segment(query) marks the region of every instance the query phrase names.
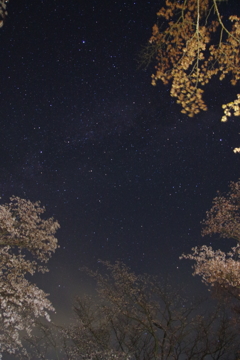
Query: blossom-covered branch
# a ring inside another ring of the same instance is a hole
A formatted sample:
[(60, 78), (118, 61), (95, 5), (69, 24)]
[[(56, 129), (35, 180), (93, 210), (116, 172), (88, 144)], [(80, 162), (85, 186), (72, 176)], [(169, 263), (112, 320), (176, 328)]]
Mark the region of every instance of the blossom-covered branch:
[[(43, 316), (48, 320), (50, 320), (48, 312), (54, 310), (50, 301), (46, 298), (49, 295), (25, 278), (27, 274), (34, 275), (35, 271), (47, 272), (46, 266), (41, 266), (42, 262), (46, 263), (57, 248), (57, 240), (54, 235), (59, 227), (59, 223), (51, 218), (42, 220), (41, 216), (45, 210), (39, 202), (33, 203), (28, 200), (22, 199), (18, 197), (11, 197), (11, 202), (0, 206), (0, 354), (6, 351), (10, 353), (14, 353), (22, 347), (20, 337), (20, 333), (23, 329), (29, 336), (36, 319)], [(32, 255), (27, 259), (28, 253)]]
[[(216, 74), (221, 82), (229, 74), (231, 77), (230, 81), (232, 85), (236, 85), (240, 78), (239, 56), (240, 34), (240, 17), (234, 14), (225, 21), (221, 15), (219, 8), (219, 0), (186, 0), (181, 2), (174, 0), (166, 0), (166, 5), (157, 12), (158, 22), (152, 27), (152, 35), (149, 41), (149, 44), (142, 53), (142, 62), (148, 64), (153, 57), (156, 61), (155, 72), (152, 76), (152, 85), (156, 85), (157, 81), (160, 80), (165, 84), (171, 83), (171, 89), (170, 94), (177, 99), (177, 103), (182, 106), (181, 112), (186, 114), (191, 117), (203, 110), (207, 110), (207, 106), (203, 98), (204, 88)], [(224, 104), (224, 114), (221, 121), (226, 121), (231, 114), (239, 116), (239, 101), (236, 100), (232, 103)]]
[(231, 248), (227, 253), (220, 250), (213, 250), (213, 248), (205, 245), (200, 247), (194, 247), (191, 254), (183, 254), (180, 258), (194, 260), (194, 271), (193, 275), (197, 275), (201, 276), (204, 283), (208, 285), (217, 287), (225, 290), (239, 299), (240, 293), (240, 181), (230, 183), (230, 191), (225, 195), (218, 194), (218, 196), (214, 198), (212, 207), (206, 214), (206, 218), (202, 223), (203, 225), (202, 236), (218, 234), (224, 238), (233, 239), (237, 242), (236, 246)]

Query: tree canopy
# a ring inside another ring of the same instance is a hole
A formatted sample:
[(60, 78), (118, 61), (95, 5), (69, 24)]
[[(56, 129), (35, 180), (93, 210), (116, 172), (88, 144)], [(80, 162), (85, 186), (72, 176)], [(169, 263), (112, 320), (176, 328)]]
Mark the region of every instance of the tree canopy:
[(239, 303), (240, 287), (240, 180), (237, 182), (230, 182), (230, 191), (226, 194), (218, 194), (213, 200), (212, 208), (207, 213), (206, 219), (203, 222), (202, 236), (209, 235), (211, 236), (217, 234), (224, 238), (233, 239), (236, 241), (236, 246), (233, 247), (227, 252), (219, 250), (215, 250), (210, 246), (193, 247), (191, 254), (183, 254), (181, 258), (191, 259), (195, 261), (194, 268), (194, 275), (200, 275), (204, 283), (218, 290), (219, 294), (236, 299)]
[(20, 338), (20, 334), (23, 330), (30, 335), (33, 326), (37, 318), (44, 317), (49, 320), (49, 312), (54, 310), (51, 303), (47, 298), (48, 294), (29, 281), (25, 276), (32, 275), (37, 272), (47, 272), (47, 267), (40, 264), (47, 262), (57, 247), (57, 240), (54, 235), (59, 227), (59, 223), (52, 218), (42, 220), (41, 216), (45, 210), (38, 202), (32, 203), (31, 201), (12, 196), (9, 203), (0, 206), (0, 355), (5, 351), (13, 353), (22, 348), (22, 343)]
[(131, 271), (124, 263), (118, 261), (113, 264), (106, 262), (101, 262), (105, 268), (104, 272), (87, 270), (87, 273), (97, 282), (97, 296), (86, 296), (82, 295), (76, 298), (74, 309), (75, 315), (75, 321), (68, 326), (61, 327), (50, 324), (44, 325), (40, 323), (38, 335), (26, 339), (29, 343), (29, 359), (49, 359), (48, 354), (54, 349), (58, 358), (72, 360), (151, 360), (190, 359), (194, 360), (210, 358), (215, 359), (235, 359), (239, 349), (238, 342), (238, 332), (222, 306), (215, 306), (213, 311), (205, 311), (202, 301), (187, 301), (181, 296), (179, 288), (171, 286), (167, 283), (147, 274), (139, 275)]
[[(145, 49), (142, 54), (142, 63), (148, 63), (154, 58), (157, 63), (155, 67), (155, 72), (152, 76), (152, 85), (156, 85), (157, 81), (160, 80), (165, 84), (171, 83), (171, 88), (170, 95), (178, 100), (176, 102), (182, 106), (181, 112), (191, 117), (202, 111), (207, 111), (207, 105), (203, 99), (204, 87), (212, 80), (213, 76), (218, 76), (220, 82), (227, 77), (232, 85), (236, 85), (240, 78), (240, 68), (239, 64), (240, 46), (240, 17), (234, 14), (231, 15), (227, 18), (222, 16), (220, 12), (220, 3), (224, 0), (191, 0), (177, 1), (166, 0), (166, 5), (157, 12), (158, 22), (152, 27), (152, 35), (149, 41), (149, 45)], [(236, 99), (227, 104), (223, 104), (224, 113), (221, 120), (225, 122), (230, 115), (240, 116), (240, 94), (236, 94)]]

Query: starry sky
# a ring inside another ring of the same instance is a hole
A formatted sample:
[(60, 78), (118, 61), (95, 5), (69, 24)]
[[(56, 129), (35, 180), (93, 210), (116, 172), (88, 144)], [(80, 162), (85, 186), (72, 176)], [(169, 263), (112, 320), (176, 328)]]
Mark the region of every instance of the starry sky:
[[(159, 83), (156, 87), (151, 86), (151, 75), (154, 70), (154, 63), (146, 69), (137, 69), (139, 53), (151, 35), (151, 29), (156, 20), (156, 13), (165, 2), (158, 0), (144, 1), (51, 0), (9, 0), (7, 21), (0, 31), (1, 54), (0, 59), (0, 119), (1, 123), (0, 140), (0, 196), (3, 203), (7, 202), (12, 194), (35, 201), (40, 200), (47, 210), (45, 215), (53, 216), (60, 222), (61, 228), (57, 234), (60, 246), (49, 263), (50, 272), (37, 278), (37, 285), (51, 294), (50, 298), (60, 315), (67, 311), (75, 295), (88, 290), (91, 286), (80, 270), (83, 265), (94, 269), (98, 268), (98, 259), (114, 261), (121, 260), (138, 273), (146, 272), (163, 276), (170, 274), (175, 280), (190, 283), (193, 292), (200, 282), (191, 276), (191, 263), (178, 260), (182, 252), (190, 252), (191, 247), (211, 243), (212, 239), (202, 238), (200, 222), (209, 208), (217, 190), (227, 191), (229, 181), (237, 181), (239, 177), (240, 156), (233, 153), (233, 148), (240, 145), (239, 119), (235, 118), (226, 123), (220, 123), (222, 114), (221, 103), (233, 100), (237, 89), (224, 82), (213, 81), (205, 93), (209, 110), (191, 119), (180, 113), (180, 108), (169, 95), (170, 88)], [(216, 247), (228, 248), (228, 244), (218, 240)]]

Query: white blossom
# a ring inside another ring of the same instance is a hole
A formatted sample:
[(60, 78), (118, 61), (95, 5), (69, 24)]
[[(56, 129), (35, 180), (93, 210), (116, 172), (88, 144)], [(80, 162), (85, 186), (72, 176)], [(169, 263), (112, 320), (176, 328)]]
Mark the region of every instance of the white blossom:
[[(14, 353), (22, 347), (21, 338), (21, 332), (24, 331), (31, 336), (31, 331), (37, 318), (44, 317), (50, 321), (49, 311), (54, 311), (52, 304), (47, 298), (49, 295), (25, 278), (27, 274), (33, 275), (37, 271), (45, 272), (47, 269), (39, 264), (42, 262), (46, 263), (57, 248), (57, 240), (54, 235), (59, 226), (58, 222), (50, 218), (45, 220), (40, 217), (45, 210), (41, 207), (39, 202), (33, 203), (31, 201), (12, 196), (9, 203), (0, 206), (0, 355), (5, 351), (10, 353)], [(31, 254), (31, 260), (27, 259), (27, 254)]]
[(206, 219), (202, 222), (204, 227), (203, 226), (202, 236), (218, 234), (223, 238), (233, 238), (237, 243), (236, 247), (232, 247), (228, 253), (218, 250), (213, 250), (213, 248), (205, 245), (201, 247), (194, 247), (191, 254), (183, 254), (181, 258), (189, 259), (195, 261), (193, 275), (200, 275), (205, 284), (227, 290), (227, 292), (235, 297), (239, 298), (240, 294), (239, 290), (240, 288), (240, 212), (240, 181), (230, 183), (230, 191), (225, 195), (218, 194), (218, 196), (214, 198), (212, 208), (207, 213)]

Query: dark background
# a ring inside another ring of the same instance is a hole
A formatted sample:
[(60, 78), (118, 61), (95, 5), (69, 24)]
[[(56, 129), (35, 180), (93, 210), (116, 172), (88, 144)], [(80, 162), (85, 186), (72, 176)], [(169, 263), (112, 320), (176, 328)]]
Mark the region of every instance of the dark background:
[[(217, 190), (227, 191), (229, 181), (238, 181), (240, 156), (233, 153), (233, 148), (240, 145), (239, 128), (239, 118), (232, 118), (226, 123), (220, 123), (222, 113), (221, 104), (235, 99), (239, 86), (233, 88), (225, 81), (212, 80), (204, 96), (210, 109), (191, 119), (180, 113), (180, 108), (169, 95), (169, 87), (159, 83), (157, 87), (151, 87), (151, 75), (154, 70), (154, 63), (149, 68), (138, 70), (138, 54), (151, 36), (151, 28), (156, 20), (156, 13), (165, 2), (161, 1), (33, 0), (9, 0), (7, 21), (0, 31), (0, 120), (1, 124), (0, 135), (0, 196), (3, 203), (7, 202), (12, 194), (35, 201), (39, 200), (47, 209), (46, 215), (55, 217), (62, 225), (57, 234), (60, 246), (49, 263), (50, 273), (37, 277), (37, 284), (51, 294), (50, 298), (57, 310), (59, 319), (68, 316), (74, 296), (93, 289), (93, 284), (80, 270), (83, 265), (96, 269), (100, 266), (97, 259), (114, 261), (120, 259), (138, 273), (146, 272), (164, 277), (171, 275), (173, 284), (182, 283), (192, 294), (202, 289), (200, 280), (192, 277), (191, 262), (178, 260), (182, 252), (189, 252), (193, 246), (213, 243), (214, 247), (228, 249), (232, 243), (225, 240), (218, 241), (201, 237), (201, 221), (210, 207)], [(227, 5), (223, 4), (223, 14), (227, 14), (236, 3), (229, 1)]]

